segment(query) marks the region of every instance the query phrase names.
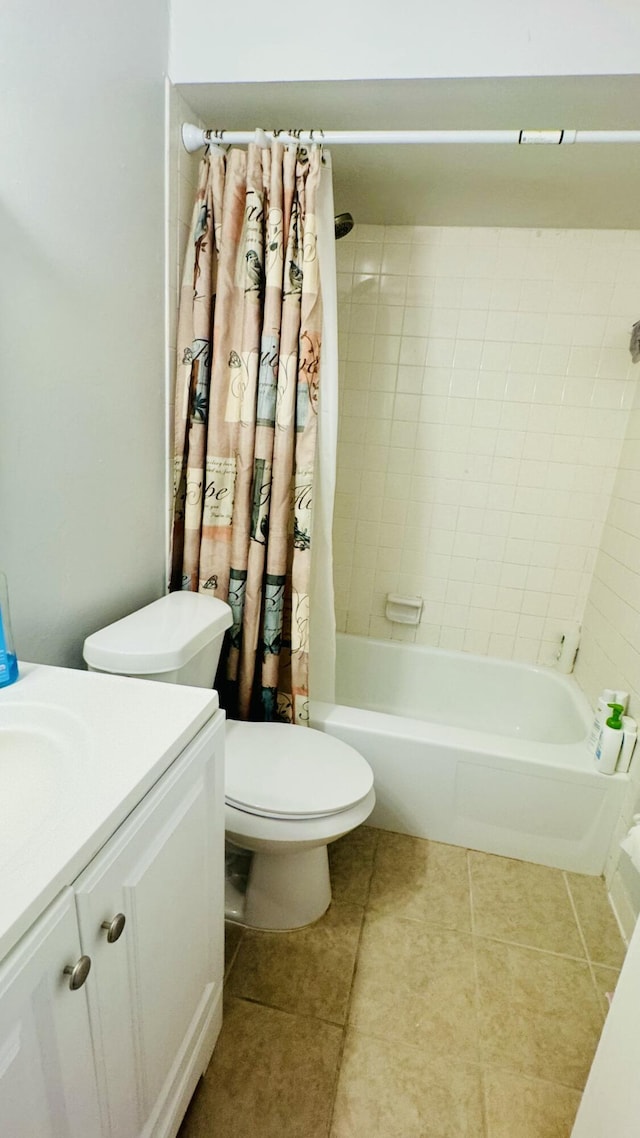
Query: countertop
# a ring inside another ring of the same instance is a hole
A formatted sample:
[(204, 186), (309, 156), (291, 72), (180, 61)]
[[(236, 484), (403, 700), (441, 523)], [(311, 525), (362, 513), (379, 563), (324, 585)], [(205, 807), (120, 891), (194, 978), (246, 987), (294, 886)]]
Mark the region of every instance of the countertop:
[[(219, 710), (217, 694), (210, 690), (21, 662), (18, 682), (0, 690), (0, 735), (7, 724), (19, 732), (22, 724), (28, 729), (34, 715), (50, 716), (63, 758), (58, 762), (45, 756), (31, 774), (23, 762), (13, 778), (10, 742), (4, 751), (0, 801), (0, 961), (63, 887), (70, 885), (115, 830), (208, 720)], [(34, 832), (34, 816), (28, 813), (37, 801), (39, 821)]]

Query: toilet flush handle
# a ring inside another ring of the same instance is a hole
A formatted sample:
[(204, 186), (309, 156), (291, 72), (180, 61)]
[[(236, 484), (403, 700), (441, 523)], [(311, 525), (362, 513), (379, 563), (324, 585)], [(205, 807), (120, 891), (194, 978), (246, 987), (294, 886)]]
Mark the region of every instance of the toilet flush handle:
[(126, 921), (126, 916), (122, 913), (117, 913), (111, 921), (103, 921), (100, 928), (107, 931), (107, 942), (111, 944), (116, 942), (120, 937), (124, 929)]

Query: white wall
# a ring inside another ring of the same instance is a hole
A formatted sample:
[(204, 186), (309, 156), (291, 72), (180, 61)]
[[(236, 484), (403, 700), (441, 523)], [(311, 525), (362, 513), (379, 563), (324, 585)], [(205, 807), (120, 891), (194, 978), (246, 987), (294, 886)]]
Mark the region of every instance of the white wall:
[[(581, 619), (634, 393), (636, 374), (627, 348), (640, 297), (640, 232), (381, 226), (359, 226), (336, 246), (340, 274), (341, 396), (337, 497), (334, 528), (338, 627), (359, 635), (400, 639), (541, 663), (551, 663), (564, 629)], [(423, 596), (423, 621), (417, 629), (388, 622), (383, 615), (388, 592)]]
[(447, 4), (414, 0), (372, 5), (369, 0), (328, 0), (320, 6), (299, 5), (294, 8), (285, 0), (275, 0), (266, 7), (254, 0), (222, 9), (208, 0), (172, 0), (170, 74), (174, 83), (289, 80), (544, 75), (617, 74), (636, 73), (640, 10), (635, 0), (573, 0), (523, 0), (519, 4), (509, 0), (452, 0)]
[(168, 165), (167, 238), (167, 263), (166, 268), (167, 302), (168, 399), (167, 403), (168, 425), (168, 448), (170, 459), (167, 468), (169, 487), (168, 503), (169, 511), (168, 523), (171, 527), (173, 508), (173, 451), (177, 349), (177, 328), (184, 259), (191, 233), (192, 221), (203, 151), (189, 154), (182, 145), (181, 126), (186, 121), (203, 126), (197, 114), (175, 87), (168, 85), (168, 127), (167, 150)]
[(172, 85), (169, 90), (168, 142), (169, 169), (168, 190), (168, 232), (167, 279), (169, 314), (168, 338), (170, 369), (170, 404), (175, 380), (175, 363), (177, 322), (184, 258), (190, 234), (201, 163), (204, 151), (189, 154), (182, 145), (181, 130), (183, 122), (187, 121), (202, 125), (197, 115), (177, 90)]
[[(629, 419), (620, 458), (619, 466), (585, 611), (582, 643), (577, 662), (576, 677), (593, 703), (604, 686), (630, 692), (629, 713), (640, 720), (640, 386)], [(619, 842), (629, 828), (634, 814), (640, 807), (640, 753), (636, 753), (632, 769), (632, 781), (612, 843), (606, 874), (619, 917), (628, 935), (640, 910), (640, 880), (629, 859), (619, 848)], [(640, 284), (636, 290), (637, 311), (640, 315)], [(640, 375), (640, 365), (634, 365), (634, 373)]]
[(0, 61), (3, 101), (0, 123), (1, 370), (0, 447), (0, 562), (9, 578), (16, 642), (22, 658), (61, 664), (79, 664), (83, 637), (105, 621), (159, 595), (163, 590), (165, 553), (165, 410), (163, 278), (164, 242), (164, 76), (167, 47), (167, 14), (159, 0), (66, 1), (62, 6), (38, 0), (6, 0), (0, 8)]

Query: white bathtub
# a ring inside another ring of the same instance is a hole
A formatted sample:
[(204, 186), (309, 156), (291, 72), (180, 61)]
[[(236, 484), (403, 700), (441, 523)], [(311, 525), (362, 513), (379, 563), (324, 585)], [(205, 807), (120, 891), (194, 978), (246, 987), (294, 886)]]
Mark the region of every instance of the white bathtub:
[(591, 722), (591, 709), (575, 681), (548, 669), (431, 648), (339, 634), (337, 649), (336, 705), (311, 703), (311, 725), (350, 743), (368, 759), (374, 771), (377, 803), (369, 823), (392, 830), (588, 874), (602, 873), (611, 836), (620, 812), (628, 775), (599, 775), (585, 745)]

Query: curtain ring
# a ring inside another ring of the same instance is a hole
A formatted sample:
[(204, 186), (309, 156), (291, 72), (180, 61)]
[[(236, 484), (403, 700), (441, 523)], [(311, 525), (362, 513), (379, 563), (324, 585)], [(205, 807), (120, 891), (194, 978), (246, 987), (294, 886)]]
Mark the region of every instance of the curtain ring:
[[(320, 161), (324, 164), (324, 132), (322, 129), (316, 130), (311, 129), (309, 133), (312, 147), (319, 149), (320, 153)], [(319, 135), (319, 138), (315, 137)]]
[(288, 149), (296, 153), (300, 153), (300, 136), (302, 132), (300, 128), (296, 129), (290, 129), (284, 132), (289, 136)]
[(207, 147), (209, 154), (214, 152), (225, 155), (230, 148), (229, 145), (224, 143), (224, 131), (218, 130), (206, 130), (205, 135), (207, 143)]

